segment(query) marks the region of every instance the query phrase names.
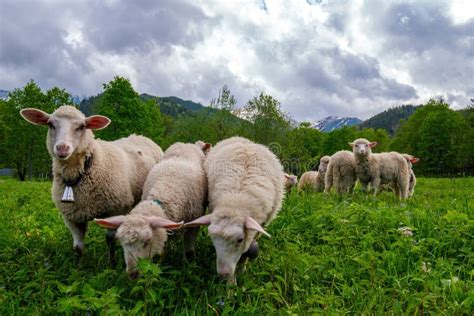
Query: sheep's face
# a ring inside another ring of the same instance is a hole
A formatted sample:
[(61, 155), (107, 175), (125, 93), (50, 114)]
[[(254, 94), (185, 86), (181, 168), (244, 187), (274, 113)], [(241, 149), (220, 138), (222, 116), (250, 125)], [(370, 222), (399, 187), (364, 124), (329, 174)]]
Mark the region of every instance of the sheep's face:
[(217, 272), (221, 277), (226, 279), (229, 283), (234, 284), (236, 283), (235, 274), (236, 266), (243, 253), (248, 250), (252, 241), (255, 236), (255, 232), (244, 231), (244, 223), (236, 223), (223, 219), (211, 224), (208, 231), (216, 251), (216, 262)]
[[(116, 237), (120, 242), (124, 250), (124, 254), (127, 272), (131, 278), (138, 276), (137, 267), (138, 260), (144, 258), (152, 258), (156, 255), (163, 253), (164, 247), (167, 240), (167, 230), (173, 230), (181, 228), (184, 222), (177, 223), (159, 216), (147, 216), (135, 214), (131, 214), (126, 216), (115, 216), (104, 219), (95, 219), (95, 222), (103, 227), (110, 229), (117, 229)], [(133, 211), (139, 208), (144, 209), (156, 207), (161, 207), (156, 205), (151, 201), (143, 201), (135, 207)]]
[(152, 258), (156, 255), (161, 255), (163, 251), (167, 238), (167, 234), (165, 229), (153, 229), (148, 218), (140, 216), (129, 216), (118, 229), (116, 235), (122, 246), (123, 247), (127, 273), (132, 277), (136, 276), (137, 272), (137, 263), (139, 259), (148, 258)]
[(376, 146), (378, 142), (369, 142), (368, 140), (364, 139), (359, 139), (351, 143), (348, 144), (353, 147), (353, 153), (359, 156), (364, 157), (368, 156), (371, 152), (371, 148)]
[(184, 227), (193, 227), (203, 225), (210, 225), (208, 231), (216, 250), (216, 257), (217, 271), (220, 276), (226, 279), (231, 285), (236, 283), (235, 273), (236, 267), (242, 255), (248, 250), (255, 238), (257, 233), (261, 233), (270, 236), (261, 226), (261, 225), (250, 216), (244, 217), (234, 217), (230, 218), (225, 216), (218, 216), (213, 214), (220, 212), (214, 209), (214, 213), (203, 216), (191, 222), (185, 224)]
[(319, 164), (318, 172), (324, 174), (326, 172), (329, 161), (329, 158), (325, 158), (323, 157), (320, 161), (320, 166)]
[(288, 190), (297, 185), (298, 179), (297, 181), (297, 176), (293, 175), (290, 175), (285, 173), (284, 176), (284, 180), (285, 188)]
[(61, 106), (51, 115), (40, 110), (31, 108), (24, 109), (20, 112), (24, 119), (33, 124), (38, 125), (48, 125), (49, 129), (47, 139), (47, 144), (48, 150), (52, 157), (61, 160), (67, 160), (76, 152), (81, 152), (89, 145), (85, 138), (92, 135), (91, 130), (97, 130), (107, 127), (111, 120), (104, 116), (96, 115), (86, 118), (83, 113), (71, 106)]

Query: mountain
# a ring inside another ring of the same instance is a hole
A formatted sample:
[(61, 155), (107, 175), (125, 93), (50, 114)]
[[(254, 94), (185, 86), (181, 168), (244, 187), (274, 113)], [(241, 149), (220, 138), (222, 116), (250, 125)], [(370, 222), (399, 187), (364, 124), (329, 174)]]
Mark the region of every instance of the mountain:
[(362, 128), (385, 129), (389, 135), (393, 136), (400, 126), (400, 120), (405, 120), (409, 118), (416, 110), (420, 106), (406, 105), (401, 106), (393, 107), (375, 115), (359, 124), (359, 127)]
[(186, 109), (192, 111), (192, 112), (196, 112), (204, 108), (203, 104), (198, 103), (188, 100), (184, 100), (180, 98), (174, 96), (170, 96), (168, 97), (162, 97), (161, 96), (160, 101), (169, 102), (173, 102), (182, 106)]
[(9, 92), (9, 91), (1, 89), (0, 90), (0, 99), (5, 100), (7, 100)]
[(357, 125), (363, 121), (359, 119), (354, 117), (342, 117), (330, 116), (325, 118), (321, 120), (315, 122), (313, 126), (315, 128), (321, 131), (325, 132), (329, 132), (335, 129), (341, 128), (345, 126), (352, 126)]

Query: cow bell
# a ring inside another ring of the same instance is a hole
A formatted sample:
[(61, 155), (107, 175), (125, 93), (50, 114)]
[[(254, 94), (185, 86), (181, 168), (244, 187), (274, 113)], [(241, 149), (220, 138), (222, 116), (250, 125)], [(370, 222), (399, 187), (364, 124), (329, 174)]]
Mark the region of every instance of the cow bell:
[(61, 201), (61, 202), (68, 203), (74, 203), (75, 201), (74, 197), (74, 193), (72, 187), (68, 186), (66, 186), (64, 190), (63, 195)]

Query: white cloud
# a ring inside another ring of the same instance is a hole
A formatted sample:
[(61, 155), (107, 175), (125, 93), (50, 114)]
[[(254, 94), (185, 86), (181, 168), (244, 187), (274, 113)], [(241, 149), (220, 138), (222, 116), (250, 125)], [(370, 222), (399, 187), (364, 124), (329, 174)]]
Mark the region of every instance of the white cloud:
[(70, 3), (53, 1), (45, 2), (11, 0), (0, 3), (0, 88), (9, 89), (22, 86), (32, 77), (45, 89), (57, 85), (82, 96), (100, 93), (103, 84), (119, 74), (128, 77), (137, 91), (160, 95), (174, 95), (208, 104), (223, 84), (227, 84), (241, 105), (263, 90), (281, 100), (283, 109), (299, 120), (314, 120), (329, 115), (356, 116), (366, 118), (393, 105), (424, 102), (427, 98), (443, 95), (456, 107), (468, 104), (472, 94), (473, 70), (472, 59), (472, 31), (474, 24), (470, 1), (416, 2), (347, 1), (343, 0), (299, 1), (271, 0), (239, 1), (171, 0), (156, 2), (151, 0), (98, 2), (86, 1)]

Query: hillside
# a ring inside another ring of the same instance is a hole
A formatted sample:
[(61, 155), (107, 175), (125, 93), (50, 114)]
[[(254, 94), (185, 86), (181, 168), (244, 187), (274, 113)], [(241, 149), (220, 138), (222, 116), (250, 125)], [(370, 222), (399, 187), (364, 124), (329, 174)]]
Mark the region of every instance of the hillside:
[(405, 120), (413, 114), (419, 106), (407, 105), (403, 105), (401, 106), (393, 107), (386, 110), (380, 113), (375, 115), (359, 124), (359, 126), (362, 130), (362, 128), (384, 129), (389, 133), (389, 135), (393, 136), (400, 126), (400, 120)]

